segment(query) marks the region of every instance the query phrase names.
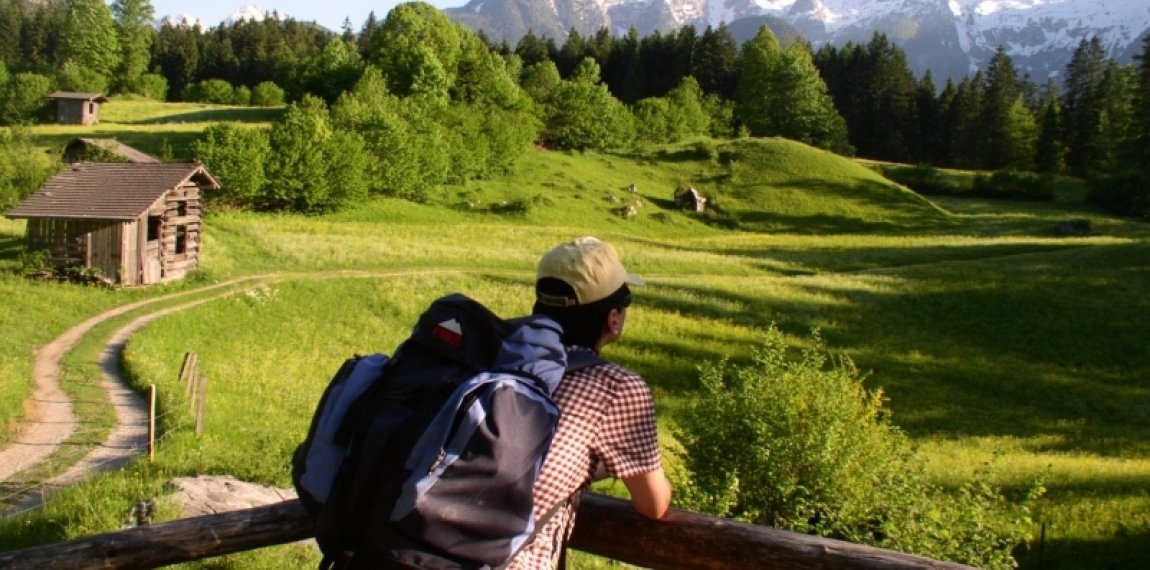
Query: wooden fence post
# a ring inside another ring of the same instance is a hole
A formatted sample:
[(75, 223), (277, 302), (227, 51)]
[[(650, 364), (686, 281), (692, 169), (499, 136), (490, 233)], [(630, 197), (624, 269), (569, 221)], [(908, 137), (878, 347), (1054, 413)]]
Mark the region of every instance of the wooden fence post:
[(178, 380), (184, 384), (186, 396), (190, 398), (193, 394), (193, 379), (197, 366), (198, 356), (193, 352), (186, 352), (181, 367)]
[(197, 404), (195, 415), (195, 434), (198, 436), (202, 435), (205, 415), (207, 388), (207, 379), (201, 377), (197, 372), (196, 379), (198, 397), (196, 398)]
[(155, 431), (156, 409), (156, 385), (149, 385), (148, 394), (148, 455), (150, 463), (154, 462), (155, 452)]

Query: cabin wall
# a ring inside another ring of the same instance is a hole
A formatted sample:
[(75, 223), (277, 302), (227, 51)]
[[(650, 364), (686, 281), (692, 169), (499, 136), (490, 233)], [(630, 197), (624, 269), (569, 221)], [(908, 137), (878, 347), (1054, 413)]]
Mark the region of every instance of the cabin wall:
[(164, 281), (181, 278), (198, 267), (201, 248), (201, 242), (203, 207), (200, 188), (194, 184), (190, 183), (169, 193), (148, 215), (161, 217), (157, 255), (160, 262), (160, 280)]
[(101, 220), (33, 219), (29, 219), (26, 228), (27, 247), (31, 251), (44, 250), (48, 252), (49, 263), (59, 269), (74, 266), (92, 267), (100, 270), (103, 275), (115, 281), (120, 281), (122, 252), (121, 247), (121, 222)]
[(57, 102), (57, 123), (65, 124), (94, 125), (98, 123), (98, 117), (99, 103), (91, 101), (68, 99), (59, 99)]

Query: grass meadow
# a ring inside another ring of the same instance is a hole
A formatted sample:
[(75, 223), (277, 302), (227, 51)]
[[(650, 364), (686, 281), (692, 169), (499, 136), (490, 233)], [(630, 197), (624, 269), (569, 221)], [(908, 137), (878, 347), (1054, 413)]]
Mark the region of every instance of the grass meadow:
[[(1150, 423), (1150, 226), (1103, 216), (1083, 204), (1081, 184), (1067, 179), (1054, 203), (1023, 203), (949, 198), (927, 200), (885, 180), (865, 165), (782, 140), (705, 141), (621, 154), (531, 152), (514, 176), (443, 189), (430, 205), (379, 199), (342, 213), (311, 217), (217, 211), (205, 223), (203, 267), (190, 281), (155, 290), (108, 290), (32, 282), (1, 276), (0, 322), (10, 340), (0, 348), (0, 424), (15, 426), (30, 386), (33, 351), (71, 326), (107, 308), (181, 291), (206, 303), (156, 319), (133, 337), (126, 349), (126, 367), (136, 387), (158, 386), (162, 435), (155, 463), (141, 462), (62, 492), (48, 506), (0, 525), (0, 550), (120, 528), (135, 501), (162, 495), (164, 481), (182, 475), (225, 474), (287, 487), (289, 453), (303, 436), (318, 396), (335, 368), (348, 354), (393, 350), (427, 302), (444, 293), (463, 291), (508, 316), (529, 310), (534, 262), (559, 240), (589, 233), (616, 243), (629, 267), (649, 282), (637, 292), (624, 341), (607, 348), (606, 356), (642, 372), (654, 389), (665, 447), (673, 452), (676, 414), (697, 392), (699, 364), (724, 358), (744, 361), (772, 322), (798, 344), (818, 327), (832, 350), (849, 356), (887, 396), (892, 420), (915, 441), (936, 482), (956, 487), (982, 469), (1012, 497), (1039, 479), (1048, 491), (1036, 506), (1032, 543), (1017, 555), (1023, 568), (1134, 568), (1150, 557)], [(137, 133), (155, 148), (172, 131), (155, 117), (211, 115), (215, 111), (161, 107), (105, 114), (106, 129)], [(97, 372), (91, 364), (108, 334), (145, 307), (100, 327), (73, 350), (66, 365), (65, 387), (80, 400)], [(306, 549), (288, 546), (187, 566), (208, 568), (303, 568), (316, 561)], [(195, 352), (208, 387), (206, 431), (196, 438), (178, 371), (185, 352)], [(691, 183), (718, 205), (719, 215), (697, 216), (673, 208), (672, 191)], [(0, 265), (15, 266), (24, 224), (0, 220)], [(1067, 218), (1088, 218), (1096, 233), (1086, 237), (1056, 238), (1053, 226)], [(239, 276), (263, 276), (198, 294), (197, 289)], [(604, 562), (578, 556), (574, 567), (602, 567)], [(617, 209), (635, 203), (637, 215), (625, 220)], [(66, 136), (45, 127), (46, 145)], [(685, 477), (672, 452), (669, 461), (675, 478)], [(100, 405), (84, 413), (100, 426)], [(521, 204), (514, 214), (499, 214), (506, 203)], [(173, 506), (164, 504), (160, 515), (175, 516)]]

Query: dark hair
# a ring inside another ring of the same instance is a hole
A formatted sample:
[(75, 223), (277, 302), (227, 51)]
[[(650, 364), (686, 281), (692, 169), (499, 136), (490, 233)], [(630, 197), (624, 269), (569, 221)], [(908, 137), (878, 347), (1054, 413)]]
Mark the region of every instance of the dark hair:
[[(630, 305), (632, 297), (629, 287), (625, 284), (615, 292), (603, 299), (588, 304), (559, 307), (543, 304), (537, 301), (533, 308), (533, 314), (549, 316), (563, 327), (563, 344), (595, 348), (599, 340), (608, 316), (612, 310), (622, 310)], [(575, 297), (575, 292), (569, 284), (557, 278), (545, 277), (537, 281), (536, 286), (537, 295), (541, 293), (545, 295)]]

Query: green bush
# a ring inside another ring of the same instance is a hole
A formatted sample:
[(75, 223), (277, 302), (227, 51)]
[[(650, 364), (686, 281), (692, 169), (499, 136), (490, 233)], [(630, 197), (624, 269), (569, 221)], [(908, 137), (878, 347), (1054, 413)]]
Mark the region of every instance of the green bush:
[(1146, 173), (1136, 170), (1129, 169), (1123, 171), (1103, 176), (1095, 176), (1088, 180), (1089, 194), (1089, 200), (1099, 204), (1118, 215), (1139, 218), (1150, 218), (1150, 183), (1147, 182), (1150, 178)]
[(18, 73), (10, 78), (0, 89), (0, 124), (13, 125), (32, 121), (40, 110), (46, 107), (48, 102), (47, 97), (52, 92), (52, 82), (48, 77), (32, 73)]
[(239, 85), (234, 89), (230, 103), (237, 105), (246, 106), (251, 105), (252, 92), (247, 86)]
[(231, 84), (224, 80), (220, 79), (208, 79), (197, 84), (195, 89), (193, 89), (194, 99), (184, 98), (187, 100), (192, 100), (200, 102), (218, 104), (230, 104), (233, 102), (234, 90)]
[(679, 438), (683, 444), (690, 481), (678, 496), (680, 506), (725, 517), (990, 568), (1013, 568), (1012, 549), (1026, 539), (1025, 529), (1029, 520), (1028, 503), (1014, 507), (981, 477), (951, 493), (927, 482), (921, 461), (915, 456), (907, 438), (888, 421), (881, 390), (867, 390), (855, 365), (846, 357), (830, 357), (818, 332), (814, 330), (798, 360), (790, 360), (785, 336), (773, 325), (748, 366), (734, 366), (725, 361), (701, 368), (702, 394), (692, 399), (680, 423)]
[(156, 101), (166, 101), (169, 89), (169, 85), (167, 79), (162, 75), (154, 73), (149, 73), (141, 76), (132, 88), (134, 92)]
[(929, 165), (917, 165), (912, 167), (900, 166), (885, 166), (881, 168), (881, 173), (887, 178), (911, 189), (917, 193), (927, 195), (961, 195), (967, 191), (944, 177), (938, 169)]
[(58, 169), (59, 164), (46, 154), (35, 149), (32, 144), (26, 129), (21, 126), (11, 128), (0, 128), (0, 211), (6, 211), (37, 190)]
[(285, 102), (285, 94), (283, 89), (278, 86), (273, 82), (265, 81), (256, 85), (252, 90), (250, 104), (254, 106), (270, 107), (283, 105)]
[(1054, 177), (1049, 174), (1036, 174), (1004, 170), (995, 172), (988, 176), (984, 174), (976, 175), (972, 184), (972, 194), (988, 198), (1049, 201), (1054, 199)]

